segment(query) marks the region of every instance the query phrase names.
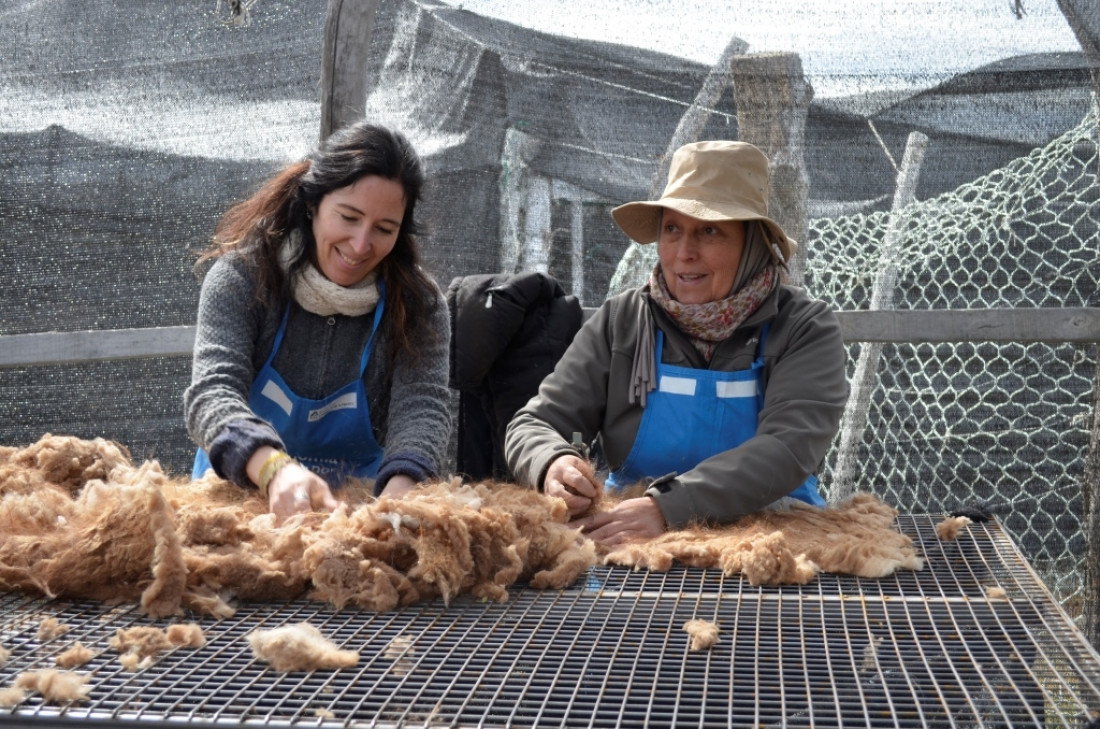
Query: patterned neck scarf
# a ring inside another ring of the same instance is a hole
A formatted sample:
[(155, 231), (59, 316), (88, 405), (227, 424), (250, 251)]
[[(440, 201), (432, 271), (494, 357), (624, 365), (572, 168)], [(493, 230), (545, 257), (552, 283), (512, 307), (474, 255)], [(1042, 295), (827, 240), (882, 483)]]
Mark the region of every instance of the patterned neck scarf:
[(654, 300), (688, 336), (695, 347), (704, 357), (708, 363), (718, 343), (729, 337), (761, 304), (773, 290), (777, 281), (777, 271), (774, 265), (766, 266), (734, 293), (726, 298), (702, 304), (683, 304), (673, 299), (669, 291), (659, 263), (650, 275), (649, 293)]
[[(726, 338), (757, 309), (779, 283), (779, 271), (765, 239), (762, 224), (750, 220), (745, 227), (745, 243), (734, 284), (728, 298), (700, 305), (684, 305), (672, 299), (659, 264), (654, 268), (647, 286), (650, 297), (674, 319), (708, 363), (718, 343)], [(643, 306), (636, 326), (638, 333), (627, 401), (645, 407), (648, 393), (657, 386), (654, 344), (655, 327), (649, 307)]]

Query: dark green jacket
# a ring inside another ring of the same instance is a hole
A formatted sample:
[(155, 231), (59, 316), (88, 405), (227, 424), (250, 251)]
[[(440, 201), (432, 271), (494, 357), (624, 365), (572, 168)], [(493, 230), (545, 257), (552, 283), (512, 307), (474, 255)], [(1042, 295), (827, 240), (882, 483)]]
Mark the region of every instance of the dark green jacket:
[[(738, 447), (713, 456), (691, 470), (653, 484), (646, 493), (656, 499), (670, 528), (696, 522), (725, 523), (762, 508), (791, 492), (820, 467), (837, 432), (848, 393), (845, 350), (838, 320), (825, 303), (811, 299), (803, 289), (782, 284), (729, 338), (718, 345), (708, 367), (726, 371), (749, 369), (763, 323), (772, 322), (763, 355), (765, 398), (756, 436)], [(589, 443), (599, 434), (604, 455), (611, 470), (621, 465), (632, 447), (644, 410), (627, 399), (643, 306), (649, 309), (648, 320), (665, 332), (664, 363), (706, 369), (703, 357), (643, 288), (627, 291), (605, 302), (579, 332), (551, 375), (543, 381), (538, 392), (509, 424), (504, 448), (508, 464), (519, 482), (540, 487), (551, 460), (564, 453), (575, 453), (569, 439), (576, 430)]]

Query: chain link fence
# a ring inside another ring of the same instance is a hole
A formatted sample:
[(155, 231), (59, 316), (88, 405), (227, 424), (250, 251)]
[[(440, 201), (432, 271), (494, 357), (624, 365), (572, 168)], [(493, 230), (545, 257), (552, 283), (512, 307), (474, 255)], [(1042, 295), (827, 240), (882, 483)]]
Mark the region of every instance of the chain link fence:
[[(1082, 472), (1089, 445), (1097, 354), (1095, 346), (1065, 343), (992, 343), (970, 342), (883, 345), (875, 386), (863, 394), (868, 415), (859, 443), (855, 488), (871, 491), (909, 510), (934, 513), (978, 503), (993, 512), (1017, 541), (1052, 590), (1076, 616), (1085, 595)], [(896, 309), (1049, 308), (1097, 306), (1100, 263), (1096, 245), (1100, 219), (1097, 140), (1098, 119), (1096, 109), (1076, 127), (1047, 145), (953, 191), (909, 205), (900, 212), (894, 299)], [(839, 310), (867, 309), (890, 216), (889, 212), (811, 220), (805, 285)], [(823, 478), (827, 487), (838, 456), (834, 447)], [(849, 360), (854, 366), (861, 344), (852, 343)]]

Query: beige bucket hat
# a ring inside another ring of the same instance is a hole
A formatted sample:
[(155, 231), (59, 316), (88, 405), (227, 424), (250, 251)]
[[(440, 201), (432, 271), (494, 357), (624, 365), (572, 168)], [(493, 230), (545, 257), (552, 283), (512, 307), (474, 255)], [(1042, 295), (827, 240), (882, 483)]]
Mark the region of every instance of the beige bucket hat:
[(796, 244), (768, 214), (769, 180), (768, 159), (760, 149), (746, 142), (720, 140), (691, 143), (678, 148), (671, 161), (667, 184), (659, 200), (632, 202), (618, 206), (611, 211), (613, 219), (631, 239), (641, 244), (649, 244), (658, 240), (661, 208), (669, 208), (694, 218), (711, 221), (736, 220), (758, 220), (765, 224), (771, 235), (772, 252), (785, 264), (789, 262)]

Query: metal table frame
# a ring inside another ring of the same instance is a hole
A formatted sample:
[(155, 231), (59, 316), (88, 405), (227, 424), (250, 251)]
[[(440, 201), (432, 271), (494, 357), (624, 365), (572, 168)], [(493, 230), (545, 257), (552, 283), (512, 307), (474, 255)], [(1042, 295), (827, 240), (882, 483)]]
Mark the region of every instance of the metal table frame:
[[(203, 649), (175, 649), (140, 671), (126, 672), (107, 643), (118, 628), (174, 622), (148, 620), (133, 606), (108, 607), (90, 601), (50, 600), (13, 594), (0, 596), (0, 643), (13, 652), (0, 671), (0, 688), (22, 671), (52, 667), (55, 656), (79, 640), (99, 654), (78, 672), (90, 674), (89, 700), (62, 706), (47, 705), (36, 695), (0, 715), (0, 723), (39, 726), (311, 726), (315, 727), (510, 726), (731, 726), (880, 727), (1085, 726), (1100, 713), (1100, 657), (996, 523), (970, 525), (954, 542), (939, 541), (930, 516), (902, 516), (898, 527), (911, 536), (926, 559), (925, 569), (875, 580), (825, 574), (805, 586), (759, 587), (713, 570), (676, 568), (665, 574), (597, 566), (575, 585), (559, 592), (516, 588), (507, 603), (484, 603), (468, 598), (420, 603), (390, 613), (375, 613), (301, 600), (280, 604), (243, 604), (231, 619), (183, 617), (201, 623), (209, 642)], [(307, 621), (343, 648), (360, 651), (360, 662), (352, 669), (281, 674), (254, 658), (245, 636), (253, 630)], [(709, 650), (692, 652), (683, 624), (696, 617), (719, 625), (719, 642)], [(38, 624), (53, 616), (71, 629), (51, 642), (37, 640)]]

